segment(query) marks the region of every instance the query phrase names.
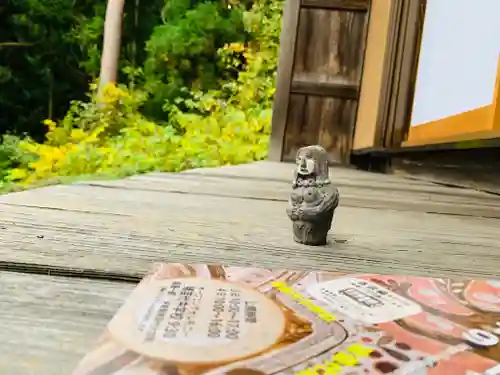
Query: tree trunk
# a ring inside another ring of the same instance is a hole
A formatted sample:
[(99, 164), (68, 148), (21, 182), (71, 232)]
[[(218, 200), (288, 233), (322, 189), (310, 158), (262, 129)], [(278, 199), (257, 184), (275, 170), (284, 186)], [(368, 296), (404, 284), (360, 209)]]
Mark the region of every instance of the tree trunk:
[(98, 93), (98, 97), (100, 97), (103, 89), (107, 84), (116, 82), (117, 78), (122, 30), (123, 11), (125, 0), (108, 0), (106, 12), (104, 28), (103, 49), (101, 59), (100, 76)]

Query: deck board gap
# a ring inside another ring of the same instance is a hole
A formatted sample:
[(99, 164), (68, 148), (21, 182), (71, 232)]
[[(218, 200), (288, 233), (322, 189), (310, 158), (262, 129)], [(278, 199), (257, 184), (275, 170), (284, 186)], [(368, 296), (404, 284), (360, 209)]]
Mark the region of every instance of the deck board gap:
[(20, 274), (27, 274), (73, 278), (89, 280), (96, 280), (112, 282), (127, 283), (138, 283), (144, 275), (138, 274), (131, 274), (88, 269), (53, 266), (41, 264), (35, 264), (7, 261), (0, 261), (0, 272), (8, 272)]

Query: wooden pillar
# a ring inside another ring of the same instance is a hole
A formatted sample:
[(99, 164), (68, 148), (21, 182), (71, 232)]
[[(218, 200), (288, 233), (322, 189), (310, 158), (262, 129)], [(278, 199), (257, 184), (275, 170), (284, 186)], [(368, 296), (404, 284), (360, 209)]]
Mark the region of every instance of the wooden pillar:
[(278, 61), (276, 90), (274, 99), (273, 108), (272, 128), (268, 154), (268, 159), (272, 161), (281, 161), (284, 141), (289, 101), (289, 91), (290, 91), (297, 34), (300, 10), (300, 0), (285, 0), (285, 4), (282, 22), (282, 27), (280, 37), (280, 45)]

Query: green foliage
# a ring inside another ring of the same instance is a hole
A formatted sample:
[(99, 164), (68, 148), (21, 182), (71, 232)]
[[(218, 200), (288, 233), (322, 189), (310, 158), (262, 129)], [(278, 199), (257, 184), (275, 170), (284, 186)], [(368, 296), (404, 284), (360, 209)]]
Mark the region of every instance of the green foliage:
[(78, 66), (84, 69), (85, 73), (92, 77), (96, 77), (98, 73), (100, 65), (100, 61), (104, 26), (104, 17), (106, 8), (106, 4), (103, 2), (92, 5), (92, 9), (85, 13), (75, 14), (73, 21), (73, 26), (69, 33), (64, 35), (64, 41), (70, 44), (79, 45), (79, 55)]
[(217, 50), (228, 43), (245, 41), (247, 36), (244, 29), (243, 20), (243, 9), (237, 5), (229, 11), (225, 5), (219, 1), (202, 3), (192, 6), (192, 0), (172, 0), (167, 2), (162, 11), (163, 24), (156, 27), (146, 45), (147, 57), (144, 72), (148, 89), (154, 93), (146, 108), (146, 112), (158, 119), (164, 119), (165, 115), (162, 109), (165, 103), (179, 97), (187, 98), (191, 88), (203, 90), (218, 88), (221, 80), (227, 79), (234, 67), (229, 67), (219, 62)]
[(7, 135), (2, 137), (2, 141), (0, 144), (0, 180), (3, 180), (8, 173), (9, 170), (19, 165), (19, 153), (18, 144), (20, 140), (14, 136), (9, 136)]
[[(178, 171), (189, 168), (214, 166), (243, 163), (264, 158), (267, 152), (277, 63), (282, 0), (257, 0), (248, 11), (236, 4), (229, 6), (211, 2), (195, 5), (184, 0), (170, 0), (160, 14), (165, 23), (155, 28), (147, 45), (147, 60), (143, 69), (129, 62), (123, 71), (129, 79), (129, 85), (108, 85), (99, 99), (93, 84), (87, 100), (74, 100), (62, 121), (45, 120), (46, 133), (44, 143), (30, 138), (11, 140), (12, 147), (6, 141), (0, 151), (0, 163), (5, 160), (7, 171), (5, 181), (27, 186), (46, 181), (62, 181), (61, 178), (93, 175), (106, 176), (122, 176), (150, 171)], [(88, 37), (86, 43), (95, 40), (99, 27), (89, 20), (82, 22)], [(163, 121), (157, 122), (148, 110), (148, 104), (163, 114)], [(95, 63), (88, 54), (84, 69), (89, 69)]]
[(68, 0), (11, 0), (4, 8), (0, 8), (0, 34), (4, 42), (0, 44), (0, 79), (2, 86), (0, 93), (0, 131), (4, 133), (10, 131), (20, 134), (26, 132), (40, 140), (43, 136), (43, 128), (39, 125), (42, 118), (49, 116), (62, 116), (67, 109), (68, 98), (81, 96), (86, 88), (87, 77), (79, 70), (79, 44), (69, 41), (75, 15), (92, 8), (92, 1), (75, 2)]
[[(0, 133), (11, 132), (18, 134), (27, 133), (39, 140), (43, 139), (45, 128), (39, 125), (44, 118), (62, 118), (68, 109), (71, 100), (84, 99), (90, 81), (98, 76), (99, 71), (106, 0), (93, 1), (89, 0), (11, 0), (0, 6), (0, 83), (3, 87), (0, 91)], [(136, 0), (126, 2), (121, 53), (121, 66), (140, 66), (146, 58), (144, 46), (153, 29), (161, 20), (160, 10), (165, 0), (148, 0), (141, 3)]]

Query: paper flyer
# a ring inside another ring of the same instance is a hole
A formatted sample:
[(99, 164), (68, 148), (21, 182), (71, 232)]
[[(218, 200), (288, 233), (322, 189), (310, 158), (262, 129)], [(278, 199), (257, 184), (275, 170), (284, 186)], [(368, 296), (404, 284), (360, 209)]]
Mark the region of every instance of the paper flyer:
[(138, 285), (112, 320), (94, 347), (74, 370), (73, 375), (258, 375), (270, 374), (303, 375), (350, 375), (373, 374), (423, 375), (500, 375), (500, 280), (461, 280), (368, 274), (351, 275), (327, 272), (277, 270), (198, 264), (155, 264), (152, 270)]

